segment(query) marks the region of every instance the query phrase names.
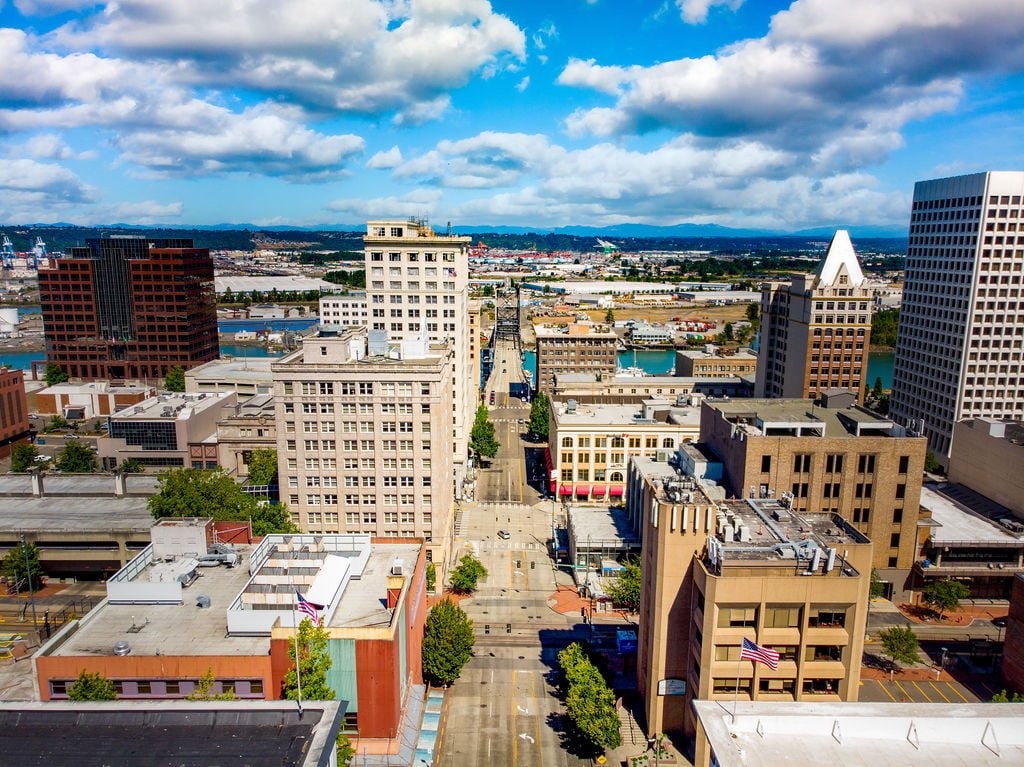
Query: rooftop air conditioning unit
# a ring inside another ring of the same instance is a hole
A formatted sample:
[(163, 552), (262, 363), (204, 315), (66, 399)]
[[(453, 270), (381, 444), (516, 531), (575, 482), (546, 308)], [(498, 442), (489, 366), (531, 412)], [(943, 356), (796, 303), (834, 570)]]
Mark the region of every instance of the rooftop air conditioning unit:
[(119, 656), (126, 656), (130, 654), (131, 650), (129, 642), (122, 640), (116, 643), (113, 650), (114, 655)]
[(401, 559), (395, 559), (392, 564), (390, 570), (390, 574), (395, 576), (399, 576), (403, 575), (403, 563)]

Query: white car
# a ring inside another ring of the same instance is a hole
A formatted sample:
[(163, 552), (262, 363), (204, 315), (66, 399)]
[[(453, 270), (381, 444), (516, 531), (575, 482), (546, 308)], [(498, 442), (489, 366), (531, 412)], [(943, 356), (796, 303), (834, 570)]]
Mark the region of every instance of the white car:
[(499, 530), (497, 534), (499, 538), (505, 540), (510, 539), (511, 535), (510, 531), (502, 529), (504, 530)]

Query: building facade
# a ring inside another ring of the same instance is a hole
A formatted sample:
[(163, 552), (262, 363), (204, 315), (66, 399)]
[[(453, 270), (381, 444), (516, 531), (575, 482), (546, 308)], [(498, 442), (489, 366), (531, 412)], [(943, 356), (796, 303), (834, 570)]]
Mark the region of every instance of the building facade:
[(597, 402), (618, 403), (630, 401), (638, 403), (646, 399), (685, 399), (693, 394), (717, 397), (750, 397), (754, 388), (749, 380), (734, 376), (715, 378), (705, 378), (670, 376), (638, 376), (631, 373), (622, 373), (612, 376), (583, 373), (555, 374), (550, 396), (565, 400), (572, 399), (582, 402)]
[(0, 458), (9, 456), (17, 443), (27, 440), (29, 435), (28, 409), (23, 371), (7, 368), (0, 368)]
[(301, 530), (313, 533), (362, 533), (386, 537), (420, 537), (427, 542), (428, 557), (443, 571), (451, 542), (453, 501), (450, 405), (453, 395), (454, 354), (447, 343), (368, 341), (366, 329), (349, 329), (334, 335), (325, 332), (303, 339), (303, 347), (273, 364), (280, 494)]
[(731, 376), (755, 376), (757, 365), (757, 356), (746, 349), (741, 349), (731, 353), (725, 353), (714, 345), (710, 345), (703, 350), (680, 350), (676, 352), (675, 375), (679, 377), (720, 378)]
[[(631, 479), (641, 490), (630, 497), (629, 508), (638, 507), (643, 528), (642, 585), (637, 658), (637, 681), (649, 734), (664, 733), (693, 737), (696, 727), (691, 706), (692, 700), (741, 701), (857, 701), (872, 560), (871, 545), (867, 538), (835, 514), (802, 514), (773, 499), (722, 500), (721, 489), (680, 472), (666, 476), (664, 466), (643, 457), (631, 463)], [(778, 669), (739, 658), (744, 638), (779, 653)]]
[(870, 341), (872, 294), (868, 288), (848, 234), (845, 230), (837, 230), (817, 271), (812, 275), (801, 275), (788, 282), (773, 282), (762, 285), (761, 304), (760, 341), (757, 362), (755, 396), (769, 398), (813, 398), (831, 389), (842, 388), (856, 392), (859, 398), (863, 397), (864, 373)]
[(238, 402), (234, 408), (226, 411), (216, 424), (216, 441), (219, 465), (227, 473), (233, 476), (248, 477), (250, 457), (255, 450), (277, 450), (276, 408), (273, 395), (263, 393)]
[(734, 497), (785, 499), (797, 513), (824, 513), (841, 516), (866, 535), (874, 544), (874, 567), (898, 595), (911, 590), (911, 569), (917, 557), (921, 491), (926, 442), (890, 421), (853, 404), (852, 393), (842, 397), (810, 403), (805, 400), (771, 400), (759, 399), (704, 402), (701, 418), (700, 439), (723, 463), (725, 486)]
[(45, 332), (47, 362), (59, 365), (69, 376), (86, 379), (160, 379), (175, 365), (186, 369), (217, 358), (219, 351), (216, 304), (213, 282), (213, 265), (208, 249), (194, 247), (192, 240), (151, 240), (130, 235), (88, 240), (86, 247), (73, 247), (65, 258), (51, 259), (39, 267), (38, 276)]
[(321, 324), (331, 326), (366, 326), (368, 321), (367, 297), (365, 292), (356, 292), (345, 295), (322, 296), (319, 301), (319, 315)]
[(453, 400), (450, 407), (450, 433), (454, 456), (453, 471), (456, 491), (460, 496), (467, 469), (469, 434), (475, 406), (478, 369), (472, 369), (469, 361), (470, 351), (468, 309), (468, 249), (471, 237), (435, 233), (425, 222), (395, 220), (369, 221), (364, 241), (369, 319), (369, 328), (374, 331), (385, 331), (390, 340), (408, 340), (425, 338), (434, 343), (447, 342), (452, 352)]
[(954, 425), (954, 438), (949, 460), (948, 475), (950, 481), (963, 485), (1010, 510), (1015, 516), (1024, 521), (1024, 423), (1020, 420), (1002, 420), (986, 417), (961, 420)]
[(1024, 217), (1024, 171), (983, 173), (918, 182), (914, 190), (902, 304), (899, 324), (890, 414), (900, 424), (915, 422), (928, 438), (929, 448), (944, 465), (948, 461), (955, 423), (965, 418), (988, 417), (1019, 420), (1024, 418), (1024, 400), (1017, 395), (1024, 380), (1024, 364), (1016, 351), (1024, 334), (1024, 307), (1020, 266), (1024, 251), (1024, 235), (1018, 234), (1018, 221)]
[(575, 373), (585, 373), (611, 376), (616, 372), (618, 337), (611, 328), (591, 323), (575, 322), (565, 326), (538, 325), (534, 327), (536, 339), (536, 374), (534, 379), (538, 390), (550, 391), (556, 374)]

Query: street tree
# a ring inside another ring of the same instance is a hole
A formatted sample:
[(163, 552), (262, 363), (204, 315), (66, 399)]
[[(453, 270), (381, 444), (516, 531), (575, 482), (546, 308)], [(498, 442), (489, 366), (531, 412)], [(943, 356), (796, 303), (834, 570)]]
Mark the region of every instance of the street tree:
[(470, 447), (476, 455), (480, 457), (493, 458), (497, 453), (499, 445), (495, 435), (495, 425), (490, 421), (487, 407), (481, 403), (477, 410), (470, 437)]
[(24, 472), (28, 471), (37, 464), (36, 458), (39, 454), (39, 450), (35, 445), (25, 442), (20, 442), (14, 446), (11, 456), (10, 472)]
[(596, 749), (614, 749), (621, 745), (620, 724), (615, 706), (615, 695), (586, 651), (577, 643), (573, 643), (558, 654), (558, 661), (564, 680), (566, 711), (574, 728), (582, 739)]
[(422, 648), (422, 664), (424, 677), (432, 684), (446, 686), (451, 684), (459, 677), (462, 669), (471, 656), (474, 643), (473, 623), (462, 609), (447, 599), (436, 603), (426, 618)]
[(610, 579), (605, 589), (615, 605), (621, 605), (631, 612), (638, 612), (640, 605), (642, 582), (641, 564), (637, 558), (631, 557), (622, 564), (622, 569), (617, 578)]
[(460, 560), (458, 565), (454, 567), (449, 575), (449, 582), (451, 589), (457, 593), (472, 593), (477, 587), (479, 580), (487, 577), (487, 570), (481, 562), (471, 554), (466, 553)]
[(885, 584), (881, 579), (876, 569), (871, 569), (869, 592), (869, 599), (884, 598), (886, 589)]
[(213, 691), (216, 680), (211, 666), (197, 681), (196, 686), (190, 694), (186, 696), (186, 700), (197, 701), (211, 701), (234, 700), (237, 699), (233, 690), (229, 689), (218, 693)]
[(164, 381), (164, 389), (171, 392), (185, 392), (185, 369), (181, 366), (172, 366), (166, 373)]
[(1008, 702), (1019, 703), (1024, 702), (1024, 695), (1018, 692), (1008, 693), (1007, 689), (1002, 689), (991, 697), (990, 703), (1004, 703)]
[(76, 680), (67, 688), (69, 700), (77, 702), (96, 701), (114, 701), (117, 697), (116, 688), (111, 680), (104, 677), (98, 673), (92, 673), (82, 670)]
[(606, 312), (604, 318), (605, 323), (609, 325), (613, 325), (615, 321), (615, 313), (613, 308), (609, 307)]
[(334, 700), (336, 696), (334, 691), (327, 682), (327, 673), (332, 664), (328, 649), (329, 635), (324, 627), (315, 625), (307, 618), (301, 621), (298, 628), (299, 677), (296, 676), (296, 649), (295, 642), (289, 642), (289, 658), (292, 665), (285, 675), (282, 687), (283, 697), (288, 700), (297, 700), (299, 693), (298, 687), (300, 683), (302, 700)]
[(250, 485), (270, 485), (276, 483), (277, 473), (277, 451), (272, 449), (265, 448), (252, 451), (247, 462)]
[(919, 646), (918, 638), (910, 626), (893, 626), (879, 633), (885, 653), (895, 662), (913, 665), (919, 662), (918, 650)]
[(68, 375), (57, 363), (47, 363), (44, 373), (44, 380), (48, 386), (53, 386), (68, 381)]
[(57, 460), (56, 466), (62, 473), (91, 473), (96, 471), (98, 466), (94, 450), (77, 439), (66, 443)]
[(961, 582), (949, 578), (935, 581), (925, 586), (922, 592), (923, 601), (934, 609), (938, 614), (941, 620), (945, 612), (957, 609), (962, 601), (970, 596), (970, 588)]
[(40, 562), (38, 548), (32, 543), (20, 542), (8, 551), (0, 565), (0, 570), (9, 584), (14, 584), (19, 592), (28, 588), (30, 577), (34, 589), (39, 589), (44, 572)]
[(549, 434), (550, 400), (547, 395), (542, 392), (538, 392), (531, 403), (531, 407), (528, 426), (530, 434), (535, 435), (535, 437), (547, 441)]
[(760, 321), (760, 311), (758, 303), (753, 302), (747, 305), (745, 313), (747, 319), (750, 323), (752, 328), (755, 332), (758, 330)]
[(118, 467), (123, 474), (135, 474), (142, 473), (144, 469), (143, 463), (133, 458), (128, 458), (121, 462)]

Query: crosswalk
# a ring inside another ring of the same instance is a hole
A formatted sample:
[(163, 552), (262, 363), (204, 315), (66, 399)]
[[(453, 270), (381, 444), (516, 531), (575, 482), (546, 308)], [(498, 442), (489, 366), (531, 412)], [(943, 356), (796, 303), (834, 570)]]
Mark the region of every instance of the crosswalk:
[(504, 550), (529, 550), (542, 548), (542, 546), (533, 541), (510, 541), (500, 540), (492, 540), (474, 541), (474, 545), (481, 550), (497, 551)]

